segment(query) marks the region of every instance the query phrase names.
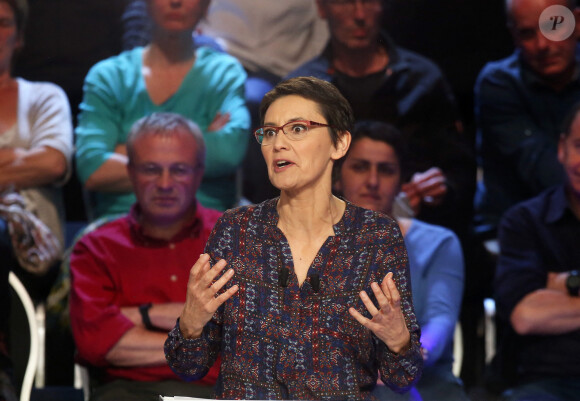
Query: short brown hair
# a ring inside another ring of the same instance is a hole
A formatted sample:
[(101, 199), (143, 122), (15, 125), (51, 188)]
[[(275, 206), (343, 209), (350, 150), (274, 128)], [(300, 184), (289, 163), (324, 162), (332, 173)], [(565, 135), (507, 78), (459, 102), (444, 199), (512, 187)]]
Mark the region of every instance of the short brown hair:
[(331, 126), (330, 131), (332, 143), (335, 147), (343, 133), (347, 131), (351, 131), (354, 124), (354, 115), (351, 107), (349, 103), (334, 85), (326, 81), (313, 77), (296, 77), (282, 82), (277, 85), (263, 97), (260, 107), (260, 120), (263, 125), (266, 112), (273, 102), (283, 97), (293, 95), (299, 96), (317, 103), (320, 112), (326, 120), (326, 123)]

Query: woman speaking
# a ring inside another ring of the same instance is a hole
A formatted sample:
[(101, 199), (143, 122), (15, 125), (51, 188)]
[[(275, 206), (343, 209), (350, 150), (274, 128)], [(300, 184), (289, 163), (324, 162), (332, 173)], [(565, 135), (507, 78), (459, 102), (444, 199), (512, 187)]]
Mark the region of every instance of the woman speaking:
[(203, 377), (220, 354), (222, 363), (215, 396), (221, 399), (287, 399), (372, 400), (378, 373), (386, 385), (396, 392), (407, 391), (420, 376), (422, 365), (419, 340), (420, 332), (413, 309), (407, 255), (402, 236), (396, 222), (386, 216), (343, 201), (331, 195), (332, 165), (348, 151), (353, 117), (349, 104), (332, 84), (314, 78), (299, 77), (281, 83), (265, 95), (261, 105), (262, 126), (255, 133), (267, 165), (270, 180), (281, 192), (279, 197), (254, 206), (246, 206), (226, 211), (217, 223), (202, 255), (191, 269), (184, 311), (165, 343), (166, 357), (171, 368), (187, 381)]

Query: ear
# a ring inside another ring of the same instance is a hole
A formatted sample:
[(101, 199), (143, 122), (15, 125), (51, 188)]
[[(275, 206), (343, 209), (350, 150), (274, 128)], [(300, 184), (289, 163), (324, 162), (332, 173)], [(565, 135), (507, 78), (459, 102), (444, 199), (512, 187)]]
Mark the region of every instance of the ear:
[(344, 156), (348, 150), (351, 142), (351, 133), (348, 131), (344, 131), (338, 140), (334, 150), (331, 156), (333, 160), (337, 160)]

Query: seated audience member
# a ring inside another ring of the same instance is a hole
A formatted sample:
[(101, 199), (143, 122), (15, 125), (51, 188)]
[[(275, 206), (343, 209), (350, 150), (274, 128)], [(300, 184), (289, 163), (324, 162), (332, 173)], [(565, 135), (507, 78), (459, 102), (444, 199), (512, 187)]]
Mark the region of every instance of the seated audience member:
[(69, 104), (63, 91), (54, 84), (43, 82), (32, 82), (12, 76), (11, 71), (15, 53), (23, 44), (23, 34), (27, 13), (26, 1), (20, 0), (0, 0), (0, 266), (0, 399), (13, 400), (15, 396), (10, 384), (10, 363), (6, 341), (8, 327), (9, 305), (8, 277), (10, 269), (24, 275), (28, 272), (36, 274), (44, 273), (56, 264), (61, 255), (63, 244), (63, 229), (64, 211), (59, 187), (67, 181), (72, 152), (72, 128)]
[(205, 146), (201, 129), (182, 116), (171, 113), (155, 113), (136, 121), (127, 138), (128, 174), (135, 191), (137, 200), (127, 215), (105, 224), (81, 238), (75, 246), (71, 256), (71, 289), (70, 312), (72, 329), (80, 361), (89, 366), (91, 374), (100, 384), (91, 390), (91, 400), (157, 400), (159, 395), (210, 396), (217, 373), (216, 369), (197, 384), (183, 382), (170, 370), (165, 360), (163, 346), (167, 333), (173, 326), (182, 309), (186, 294), (186, 286), (192, 264), (203, 251), (207, 239), (220, 213), (203, 207), (195, 197), (204, 173)]
[[(121, 19), (127, 0), (28, 0), (29, 9), (28, 22), (24, 35), (26, 46), (19, 52), (12, 70), (16, 75), (31, 81), (46, 81), (54, 83), (61, 87), (67, 95), (71, 108), (74, 126), (83, 94), (83, 82), (88, 71), (95, 63), (119, 53), (122, 49), (123, 25)], [(64, 202), (67, 207), (67, 221), (83, 222), (88, 218), (82, 200), (82, 187), (76, 175), (75, 163), (73, 162), (72, 177), (62, 189)], [(46, 367), (46, 385), (54, 385), (53, 377), (60, 374), (65, 370)], [(57, 348), (50, 345), (47, 337), (47, 351)], [(46, 355), (47, 361), (53, 362), (54, 356)], [(52, 333), (47, 333), (48, 338)]]
[[(377, 394), (381, 400), (468, 400), (461, 383), (452, 373), (454, 329), (458, 319), (463, 289), (464, 269), (461, 247), (457, 238), (453, 232), (445, 228), (428, 224), (415, 219), (397, 218), (408, 252), (413, 301), (421, 331), (422, 354), (424, 359), (424, 370), (421, 378), (413, 390), (402, 396), (386, 390)], [(392, 216), (395, 198), (400, 189), (402, 172), (404, 163), (403, 140), (400, 132), (390, 124), (373, 121), (358, 122), (353, 132), (351, 145), (347, 154), (335, 168), (335, 189), (348, 200), (360, 206)]]
[(501, 216), (509, 207), (536, 195), (547, 188), (565, 181), (565, 174), (557, 159), (557, 148), (561, 122), (574, 103), (580, 98), (579, 50), (577, 42), (579, 37), (577, 28), (568, 38), (560, 41), (550, 40), (541, 32), (539, 21), (541, 13), (548, 7), (555, 5), (564, 6), (573, 9), (577, 22), (580, 15), (575, 6), (575, 0), (505, 0), (508, 26), (511, 32), (516, 49), (513, 54), (504, 59), (488, 63), (480, 73), (475, 86), (475, 112), (477, 123), (478, 163), (483, 170), (483, 182), (478, 186), (475, 204), (478, 230), (494, 233)]
[(454, 98), (449, 86), (438, 68), (428, 59), (398, 46), (381, 28), (383, 0), (356, 1), (352, 0), (316, 0), (319, 15), (328, 21), (330, 40), (323, 52), (291, 73), (290, 76), (314, 76), (331, 82), (336, 85), (352, 106), (357, 120), (370, 119), (389, 122), (402, 131), (410, 151), (409, 166), (410, 177), (403, 177), (405, 184), (401, 187), (406, 195), (411, 214), (432, 223), (448, 226), (458, 232), (465, 229), (471, 218), (472, 203), (475, 180), (475, 164), (462, 136), (457, 132), (462, 128)]
[(575, 105), (571, 111), (558, 144), (558, 158), (566, 173), (567, 183), (550, 188), (534, 198), (518, 204), (507, 211), (501, 220), (498, 231), (501, 251), (499, 257), (496, 278), (496, 300), (498, 317), (509, 324), (516, 334), (513, 360), (515, 364), (516, 382), (505, 395), (508, 401), (559, 401), (578, 399), (580, 392), (580, 328), (580, 248), (577, 243), (580, 236), (580, 105)]
[[(248, 75), (245, 87), (246, 99), (254, 127), (259, 124), (258, 109), (263, 96), (286, 75), (319, 53), (324, 47), (328, 39), (328, 27), (324, 20), (318, 17), (315, 2), (310, 0), (274, 1), (270, 0), (213, 0), (209, 8), (207, 17), (199, 24), (203, 34), (215, 38), (225, 51), (234, 56), (243, 64)], [(243, 188), (243, 195), (255, 204), (279, 195), (279, 191), (269, 183), (266, 166), (259, 145), (249, 136), (248, 152), (244, 161)]]
[(151, 43), (144, 48), (138, 47), (96, 64), (87, 75), (77, 130), (77, 164), (79, 176), (87, 189), (95, 192), (94, 217), (126, 213), (135, 199), (126, 169), (127, 159), (125, 143), (127, 133), (134, 122), (141, 117), (156, 111), (175, 112), (183, 115), (198, 123), (203, 133), (207, 148), (206, 171), (197, 196), (204, 206), (224, 210), (237, 203), (236, 173), (244, 157), (248, 141), (249, 114), (244, 103), (244, 84), (246, 75), (242, 67), (233, 57), (206, 47), (194, 47), (192, 32), (207, 10), (209, 0), (175, 1), (167, 0), (146, 0), (152, 23)]

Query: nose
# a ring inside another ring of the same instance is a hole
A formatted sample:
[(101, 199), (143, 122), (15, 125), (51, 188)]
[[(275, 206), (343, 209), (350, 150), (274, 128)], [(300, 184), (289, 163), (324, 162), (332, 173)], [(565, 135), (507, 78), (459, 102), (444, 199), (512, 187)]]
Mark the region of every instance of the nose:
[(545, 51), (549, 48), (550, 42), (548, 38), (543, 35), (541, 31), (538, 31), (536, 35), (536, 43), (537, 49), (541, 51)]
[(282, 149), (287, 149), (288, 145), (288, 139), (282, 129), (278, 129), (277, 133), (273, 139), (273, 143), (272, 144), (273, 148), (277, 150)]
[(361, 20), (365, 18), (366, 14), (366, 11), (362, 0), (355, 0), (354, 5), (354, 16), (357, 20)]
[(163, 169), (163, 170), (157, 181), (157, 185), (159, 189), (166, 190), (171, 188), (173, 184), (173, 179), (169, 170), (170, 169)]
[(379, 181), (378, 178), (378, 173), (376, 168), (374, 167), (373, 167), (369, 169), (366, 179), (367, 186), (370, 188), (376, 189), (378, 186)]

